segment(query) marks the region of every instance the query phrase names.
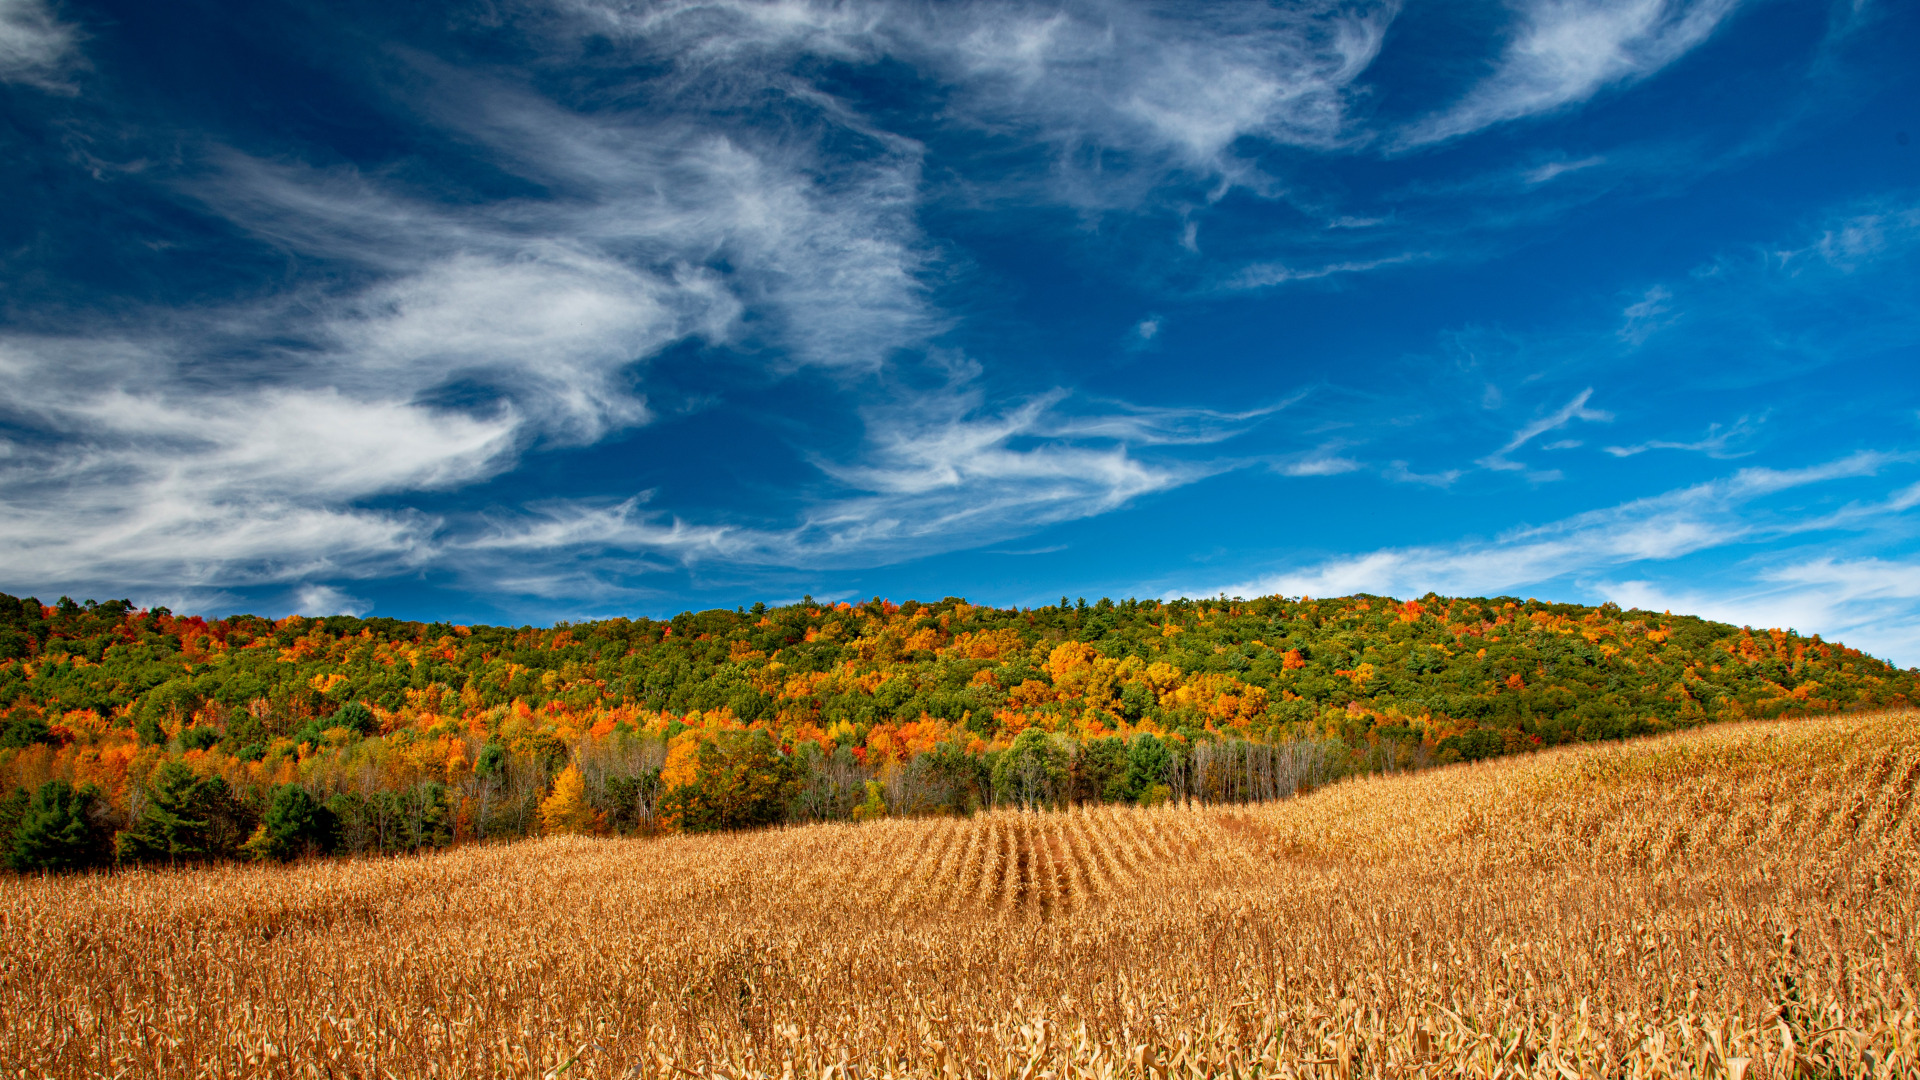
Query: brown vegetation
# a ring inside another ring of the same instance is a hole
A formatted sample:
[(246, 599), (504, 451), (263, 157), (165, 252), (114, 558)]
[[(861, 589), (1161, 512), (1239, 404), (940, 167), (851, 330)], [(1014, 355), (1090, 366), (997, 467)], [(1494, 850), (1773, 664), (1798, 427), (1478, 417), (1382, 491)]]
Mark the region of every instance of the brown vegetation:
[(645, 840), (553, 839), (395, 859), (0, 880), (0, 1066), (8, 1075), (265, 1076), (1172, 1076), (1910, 1076), (1920, 1072), (1920, 902), (1916, 902), (1920, 715), (1900, 713), (1715, 727), (1628, 744), (1585, 746), (1401, 777), (1349, 781), (1288, 802), (1241, 808), (1111, 808), (799, 827), (749, 834)]

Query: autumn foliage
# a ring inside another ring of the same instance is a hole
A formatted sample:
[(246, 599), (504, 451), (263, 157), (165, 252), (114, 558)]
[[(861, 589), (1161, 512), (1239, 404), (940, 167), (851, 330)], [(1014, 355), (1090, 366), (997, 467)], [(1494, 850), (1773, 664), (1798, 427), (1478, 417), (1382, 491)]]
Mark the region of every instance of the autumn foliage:
[[(1287, 795), (1354, 772), (1387, 772), (1726, 721), (1905, 705), (1915, 699), (1920, 677), (1818, 636), (1741, 628), (1680, 615), (1516, 600), (1427, 597), (1405, 601), (1373, 596), (1074, 603), (1003, 610), (960, 601), (797, 605), (520, 629), (350, 618), (182, 617), (121, 602), (47, 605), (0, 595), (0, 842), (8, 845), (33, 806), (36, 835), (71, 837), (58, 860), (193, 861), (236, 854), (395, 851), (554, 832), (629, 833), (1101, 802), (1248, 801)], [(278, 799), (277, 831), (258, 832)]]

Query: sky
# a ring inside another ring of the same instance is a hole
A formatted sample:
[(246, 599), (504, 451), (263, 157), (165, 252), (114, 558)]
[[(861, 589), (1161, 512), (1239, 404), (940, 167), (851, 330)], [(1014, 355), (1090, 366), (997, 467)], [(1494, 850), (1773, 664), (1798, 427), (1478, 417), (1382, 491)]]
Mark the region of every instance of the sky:
[(1893, 0), (1337, 0), (1041, 3), (855, 0), (125, 3), (0, 0), (0, 591), (165, 604), (180, 613), (335, 614), (517, 624), (791, 601), (962, 597), (1003, 607), (1084, 598), (1427, 593), (1614, 603), (1827, 635), (1909, 667), (1920, 657), (1920, 7)]

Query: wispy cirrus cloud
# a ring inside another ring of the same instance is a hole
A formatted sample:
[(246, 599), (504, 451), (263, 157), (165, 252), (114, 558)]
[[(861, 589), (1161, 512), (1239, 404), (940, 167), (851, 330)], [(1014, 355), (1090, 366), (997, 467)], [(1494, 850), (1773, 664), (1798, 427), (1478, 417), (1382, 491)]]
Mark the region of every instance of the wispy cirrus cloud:
[(640, 371), (667, 346), (691, 340), (769, 354), (768, 367), (877, 371), (894, 350), (920, 345), (941, 326), (920, 279), (925, 252), (910, 214), (917, 163), (911, 151), (866, 156), (853, 164), (824, 162), (811, 144), (756, 143), (696, 125), (586, 117), (512, 85), (461, 77), (416, 102), (438, 125), (480, 145), (489, 164), (543, 185), (545, 195), (462, 204), (420, 197), (409, 184), (343, 168), (321, 169), (214, 148), (183, 187), (200, 207), (316, 271), (264, 300), (124, 317), (92, 334), (0, 334), (0, 376), (11, 433), (0, 437), (0, 496), (14, 511), (0, 529), (11, 571), (27, 581), (247, 582), (393, 573), (443, 553), (447, 522), (433, 515), (366, 507), (367, 499), (454, 489), (510, 470), (534, 443), (587, 444), (651, 419)]
[(62, 69), (75, 55), (77, 34), (72, 26), (61, 21), (43, 0), (0, 0), (0, 81), (26, 84), (49, 90), (70, 92), (72, 87), (60, 77)]
[[(1314, 316), (1235, 339), (1228, 308), (1304, 287), (1352, 296), (1388, 266), (1474, 262), (1473, 237), (1525, 235), (1633, 177), (1673, 171), (1672, 157), (1576, 135), (1471, 162), (1450, 152), (1405, 156), (1369, 85), (1396, 2), (1309, 0), (1296, 4), (850, 0), (559, 1), (385, 23), (289, 50), (337, 83), (314, 124), (174, 131), (226, 119), (177, 103), (148, 115), (130, 101), (155, 90), (85, 66), (83, 34), (32, 0), (0, 0), (0, 79), (53, 84), (85, 74), (85, 95), (16, 94), (69, 109), (44, 125), (81, 165), (49, 152), (30, 167), (87, 174), (74, 186), (140, 202), (123, 237), (101, 228), (97, 248), (192, 284), (103, 276), (28, 295), (55, 257), (20, 256), (0, 337), (0, 535), (11, 580), (116, 582), (167, 590), (281, 586), (310, 606), (352, 608), (364, 579), (430, 570), (482, 591), (621, 596), (634, 577), (776, 567), (870, 566), (991, 543), (1108, 512), (1244, 466), (1267, 482), (1333, 490), (1384, 479), (1472, 499), (1512, 482), (1548, 451), (1575, 470), (1576, 424), (1628, 413), (1652, 383), (1610, 369), (1628, 355), (1680, 383), (1673, 355), (1716, 334), (1819, 352), (1830, 334), (1785, 335), (1728, 296), (1807, 304), (1876, 275), (1910, 248), (1911, 208), (1868, 206), (1795, 243), (1739, 252), (1693, 276), (1634, 292), (1617, 331), (1605, 318), (1462, 375), (1445, 356), (1397, 368), (1313, 339)], [(1513, 35), (1479, 86), (1452, 103), (1427, 101), (1429, 143), (1569, 105), (1668, 65), (1726, 21), (1729, 2), (1544, 0), (1516, 5)], [(1614, 458), (1665, 448), (1731, 454), (1732, 432), (1673, 440), (1706, 421), (1632, 415), (1621, 421)], [(1218, 329), (1247, 357), (1190, 359), (1193, 335)], [(1285, 388), (1315, 385), (1301, 423), (1269, 424)], [(1192, 372), (1125, 360), (1095, 372), (1098, 348), (1192, 362)], [(1435, 403), (1467, 383), (1501, 388), (1486, 410)], [(692, 485), (738, 480), (739, 506)], [(118, 145), (135, 167), (93, 169)], [(1883, 344), (1904, 332), (1892, 317), (1872, 324)], [(1275, 382), (1294, 363), (1331, 371)], [(1103, 286), (1128, 295), (1094, 315)]]
[(1335, 261), (1308, 266), (1299, 266), (1269, 261), (1258, 262), (1243, 267), (1227, 279), (1226, 288), (1233, 290), (1255, 290), (1291, 282), (1314, 280), (1338, 275), (1361, 273), (1386, 267), (1414, 263), (1433, 256), (1423, 253), (1399, 252), (1370, 259)]
[[(1374, 58), (1399, 5), (1393, 0), (1340, 4), (1316, 0), (1282, 7), (1215, 2), (1169, 5), (1085, 2), (1042, 4), (1012, 2), (924, 5), (868, 0), (853, 3), (757, 0), (661, 4), (576, 0), (568, 7), (590, 31), (617, 33), (687, 70), (747, 62), (764, 65), (805, 53), (857, 60), (891, 57), (920, 66), (952, 88), (948, 117), (993, 135), (1049, 145), (1067, 197), (1102, 204), (1139, 197), (1143, 189), (1122, 179), (1132, 167), (1177, 168), (1212, 174), (1245, 172), (1231, 148), (1245, 136), (1288, 145), (1327, 146), (1346, 140), (1347, 94)], [(1102, 150), (1133, 154), (1141, 161), (1100, 161)]]
[[(1189, 593), (1193, 595), (1337, 595), (1358, 592), (1414, 597), (1432, 591), (1447, 595), (1492, 595), (1555, 584), (1647, 607), (1657, 589), (1648, 583), (1608, 584), (1629, 568), (1645, 571), (1703, 552), (1836, 530), (1863, 533), (1902, 528), (1903, 515), (1920, 501), (1920, 486), (1910, 483), (1878, 497), (1849, 500), (1822, 514), (1776, 513), (1769, 509), (1769, 496), (1814, 491), (1834, 485), (1890, 475), (1913, 464), (1915, 454), (1862, 452), (1797, 469), (1748, 468), (1720, 479), (1572, 516), (1546, 525), (1516, 529), (1492, 539), (1374, 550)], [(1829, 557), (1810, 557), (1796, 564), (1790, 556), (1776, 557), (1767, 579), (1800, 588), (1828, 583), (1851, 590), (1833, 600), (1837, 610), (1857, 601), (1907, 598), (1911, 571), (1870, 559), (1836, 563)], [(1701, 602), (1698, 588), (1674, 609), (1725, 617), (1744, 609), (1753, 620), (1764, 605), (1739, 606), (1751, 590), (1730, 589), (1712, 604)], [(1857, 637), (1865, 617), (1856, 612), (1846, 617), (1795, 623), (1802, 631), (1844, 625)], [(1908, 663), (1915, 659), (1916, 635), (1899, 653)]]
[[(1524, 471), (1528, 467), (1507, 457), (1542, 434), (1559, 429), (1576, 420), (1592, 422), (1608, 422), (1614, 418), (1610, 412), (1586, 407), (1594, 392), (1592, 388), (1587, 388), (1574, 396), (1569, 402), (1558, 409), (1527, 424), (1514, 433), (1511, 439), (1498, 450), (1477, 462), (1481, 467), (1502, 471)], [(1552, 478), (1558, 474), (1539, 474), (1543, 478)]]
[[(415, 177), (257, 156), (213, 142), (176, 186), (200, 209), (312, 271), (260, 302), (171, 311), (74, 336), (14, 333), (1, 340), (13, 405), (0, 497), (24, 507), (60, 485), (85, 494), (11, 516), (3, 534), (25, 579), (240, 583), (376, 575), (508, 546), (551, 553), (619, 545), (660, 558), (803, 562), (978, 544), (1015, 529), (1100, 512), (1217, 467), (1139, 458), (1138, 448), (1212, 445), (1266, 414), (1131, 406), (1062, 410), (1060, 395), (996, 406), (977, 385), (896, 399), (867, 418), (865, 444), (850, 459), (814, 461), (843, 495), (817, 502), (788, 530), (685, 525), (640, 500), (542, 504), (493, 522), (373, 507), (368, 501), (459, 488), (510, 471), (534, 445), (585, 445), (653, 419), (642, 373), (651, 357), (689, 340), (758, 356), (774, 376), (806, 366), (872, 379), (897, 351), (923, 348), (950, 323), (931, 298), (939, 254), (916, 222), (923, 148), (791, 77), (770, 57), (909, 55), (957, 80), (962, 123), (1060, 147), (1095, 143), (1158, 159), (1162, 168), (1222, 171), (1232, 141), (1246, 134), (1317, 145), (1339, 137), (1341, 92), (1372, 56), (1393, 6), (1309, 8), (1255, 15), (1228, 5), (1176, 15), (1131, 6), (923, 8), (742, 3), (713, 5), (572, 6), (566, 19), (621, 34), (641, 55), (670, 59), (647, 87), (664, 109), (587, 113), (495, 72), (453, 70), (415, 55), (397, 106), (535, 194), (447, 201)], [(773, 125), (754, 113), (772, 97), (792, 104)]]
[(1516, 26), (1511, 40), (1488, 76), (1451, 107), (1416, 124), (1402, 136), (1403, 145), (1416, 146), (1446, 140), (1499, 123), (1543, 113), (1584, 101), (1608, 86), (1641, 79), (1661, 70), (1706, 40), (1738, 5), (1738, 0), (1526, 0), (1516, 6)]
[(561, 501), (530, 507), (525, 515), (492, 519), (471, 534), (448, 536), (445, 562), (491, 567), (505, 555), (573, 553), (589, 555), (606, 570), (629, 560), (660, 560), (681, 566), (830, 568), (898, 561), (940, 551), (999, 542), (1057, 522), (1099, 516), (1139, 498), (1216, 474), (1234, 463), (1156, 455), (1153, 451), (1230, 440), (1261, 413), (1224, 416), (1207, 410), (1070, 408), (1069, 395), (1056, 391), (1005, 409), (990, 406), (976, 387), (961, 383), (942, 395), (922, 397), (867, 414), (868, 436), (856, 461), (815, 460), (838, 490), (806, 502), (789, 526), (692, 524), (638, 497), (615, 503)]
[(1752, 436), (1765, 419), (1755, 420), (1743, 416), (1730, 425), (1712, 423), (1702, 438), (1689, 442), (1654, 439), (1627, 446), (1609, 446), (1604, 448), (1605, 452), (1615, 457), (1630, 457), (1652, 450), (1675, 450), (1701, 453), (1711, 458), (1722, 459), (1735, 458), (1751, 452), (1751, 450), (1734, 450), (1733, 445)]

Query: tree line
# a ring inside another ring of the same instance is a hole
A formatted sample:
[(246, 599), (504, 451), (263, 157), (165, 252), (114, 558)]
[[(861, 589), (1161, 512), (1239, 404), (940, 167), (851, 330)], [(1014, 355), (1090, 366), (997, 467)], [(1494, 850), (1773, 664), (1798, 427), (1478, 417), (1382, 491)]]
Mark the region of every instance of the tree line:
[(1685, 616), (1504, 598), (1371, 597), (1069, 602), (1019, 610), (940, 602), (803, 603), (520, 629), (349, 618), (184, 617), (122, 601), (48, 604), (0, 594), (0, 791), (0, 852), (16, 870), (57, 869), (114, 863), (403, 851), (550, 832), (648, 833), (1086, 802), (1243, 801), (1279, 798), (1354, 772), (1407, 769), (1727, 719), (1910, 704), (1919, 675), (1814, 636), (1730, 626)]

